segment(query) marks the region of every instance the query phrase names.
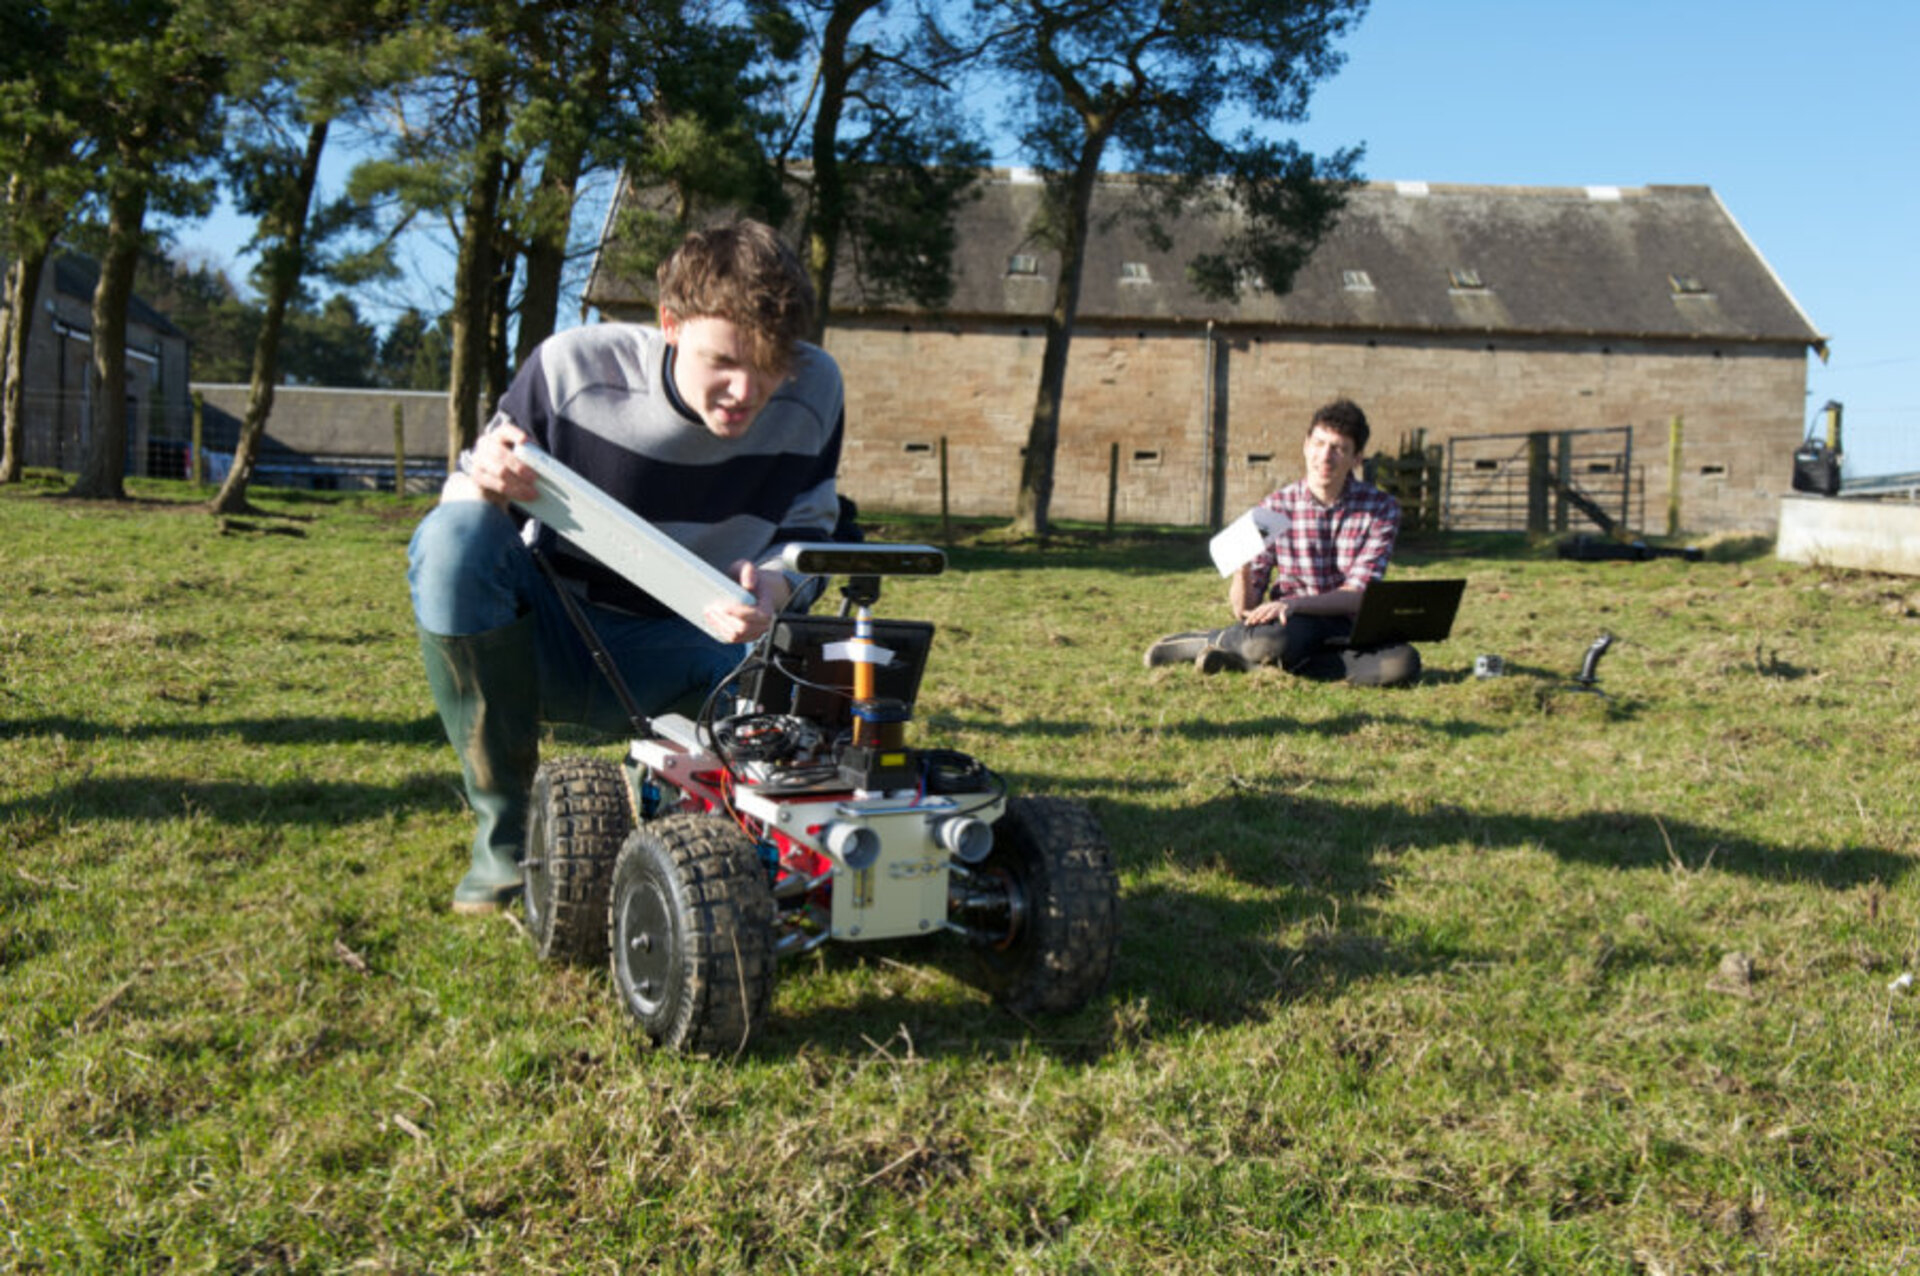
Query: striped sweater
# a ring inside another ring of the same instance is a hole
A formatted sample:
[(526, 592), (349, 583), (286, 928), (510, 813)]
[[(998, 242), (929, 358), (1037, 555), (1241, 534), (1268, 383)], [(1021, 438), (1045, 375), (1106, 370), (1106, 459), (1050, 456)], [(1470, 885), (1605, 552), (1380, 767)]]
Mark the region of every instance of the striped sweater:
[[(764, 560), (770, 548), (791, 539), (828, 540), (838, 516), (835, 480), (844, 430), (843, 387), (837, 364), (820, 348), (801, 345), (789, 380), (773, 394), (746, 435), (733, 441), (714, 436), (680, 400), (670, 377), (671, 348), (655, 327), (612, 322), (566, 330), (542, 343), (518, 373), (489, 425), (511, 420), (550, 453), (721, 571), (738, 559)], [(644, 615), (667, 615), (663, 605), (568, 544), (550, 530), (534, 524), (531, 532), (560, 575), (577, 583), (591, 601)]]

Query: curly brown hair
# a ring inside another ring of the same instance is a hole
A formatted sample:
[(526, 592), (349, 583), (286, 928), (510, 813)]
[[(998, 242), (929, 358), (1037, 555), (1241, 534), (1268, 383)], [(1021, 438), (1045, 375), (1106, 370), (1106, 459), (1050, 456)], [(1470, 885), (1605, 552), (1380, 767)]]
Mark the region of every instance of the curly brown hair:
[(1341, 398), (1324, 405), (1315, 411), (1309, 423), (1308, 434), (1316, 427), (1322, 426), (1348, 439), (1353, 445), (1355, 456), (1363, 452), (1370, 437), (1370, 428), (1364, 411), (1350, 399)]
[(751, 219), (694, 232), (658, 267), (658, 309), (683, 321), (713, 317), (734, 323), (746, 337), (753, 365), (767, 372), (783, 372), (792, 364), (796, 345), (810, 333), (815, 303), (811, 282), (798, 257), (770, 226)]

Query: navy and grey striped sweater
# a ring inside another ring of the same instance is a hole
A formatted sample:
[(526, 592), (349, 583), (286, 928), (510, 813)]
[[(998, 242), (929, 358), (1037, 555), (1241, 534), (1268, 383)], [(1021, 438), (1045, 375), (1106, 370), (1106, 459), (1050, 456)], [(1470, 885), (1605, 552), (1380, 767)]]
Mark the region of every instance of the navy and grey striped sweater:
[[(509, 419), (556, 457), (720, 570), (740, 559), (762, 560), (770, 548), (787, 540), (827, 540), (839, 515), (835, 484), (844, 428), (843, 386), (837, 365), (822, 349), (802, 344), (787, 382), (774, 393), (744, 438), (718, 439), (681, 403), (669, 376), (671, 348), (655, 327), (610, 323), (565, 330), (542, 343), (519, 371), (490, 424)], [(666, 609), (619, 576), (569, 546), (549, 529), (538, 528), (537, 544), (561, 575), (582, 584), (589, 600), (644, 615), (667, 614)]]

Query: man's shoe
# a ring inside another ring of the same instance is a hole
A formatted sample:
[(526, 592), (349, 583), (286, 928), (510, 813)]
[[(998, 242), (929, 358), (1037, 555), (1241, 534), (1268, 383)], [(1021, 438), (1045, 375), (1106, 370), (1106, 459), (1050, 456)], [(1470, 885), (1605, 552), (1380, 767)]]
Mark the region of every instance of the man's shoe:
[(1223, 671), (1246, 673), (1249, 668), (1248, 663), (1239, 655), (1218, 646), (1208, 645), (1195, 656), (1193, 662), (1196, 669), (1203, 675), (1210, 675)]
[(475, 880), (475, 872), (470, 870), (456, 887), (451, 907), (452, 912), (459, 915), (490, 915), (504, 911), (522, 890), (522, 881), (518, 878), (509, 883), (501, 884)]
[(1148, 668), (1163, 666), (1191, 664), (1212, 642), (1216, 631), (1196, 631), (1166, 636), (1152, 644), (1144, 654), (1143, 663)]

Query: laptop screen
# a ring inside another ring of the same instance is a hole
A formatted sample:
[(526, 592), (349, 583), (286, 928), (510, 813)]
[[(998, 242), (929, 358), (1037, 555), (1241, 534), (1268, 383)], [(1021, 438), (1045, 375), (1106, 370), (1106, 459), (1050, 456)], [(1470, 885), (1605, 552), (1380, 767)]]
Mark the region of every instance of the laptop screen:
[(1352, 647), (1373, 647), (1405, 642), (1442, 641), (1449, 636), (1466, 583), (1464, 579), (1377, 581), (1367, 587), (1352, 630), (1343, 644)]
[[(829, 658), (828, 647), (851, 639), (855, 622), (852, 617), (802, 614), (777, 617), (762, 652), (768, 659), (742, 677), (739, 692), (743, 697), (757, 702), (766, 713), (791, 713), (836, 731), (850, 727), (854, 665), (849, 660)], [(930, 622), (875, 618), (872, 623), (875, 645), (891, 654), (891, 660), (875, 667), (874, 696), (914, 704), (935, 629)]]

